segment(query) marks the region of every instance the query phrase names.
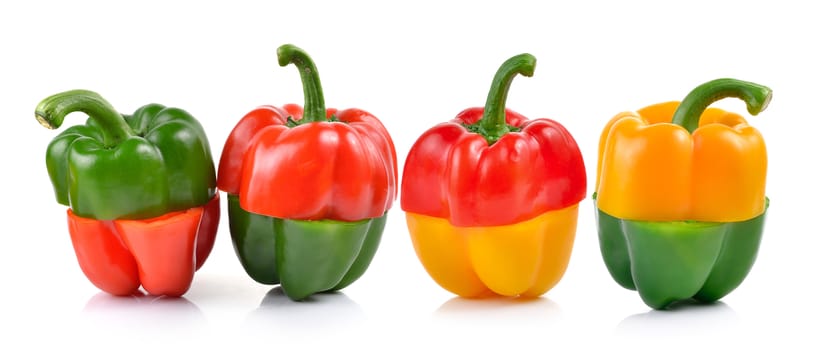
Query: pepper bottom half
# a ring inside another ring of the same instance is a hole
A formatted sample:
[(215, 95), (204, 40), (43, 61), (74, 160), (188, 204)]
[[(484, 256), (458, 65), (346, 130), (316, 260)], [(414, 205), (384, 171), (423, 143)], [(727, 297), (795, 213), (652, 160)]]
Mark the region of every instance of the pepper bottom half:
[(310, 221), (285, 219), (255, 214), (241, 208), (238, 195), (227, 194), (230, 232), (236, 254), (248, 275), (254, 280), (263, 284), (280, 284), (285, 294), (292, 300), (302, 300), (315, 293), (339, 290), (353, 283), (365, 273), (379, 246), (386, 220), (386, 213), (380, 217), (351, 222), (328, 220), (316, 220)]
[(195, 273), (203, 264), (212, 250), (219, 223), (220, 211), (218, 194), (203, 206), (166, 214), (155, 218), (139, 220), (98, 220), (76, 216), (71, 209), (67, 210), (69, 231), (78, 262), (85, 275), (97, 288), (114, 295), (131, 295), (142, 285), (148, 294), (178, 297), (188, 291)]
[(615, 281), (627, 289), (636, 290), (647, 305), (655, 309), (663, 309), (677, 301), (692, 299), (708, 303), (716, 301), (728, 294), (741, 284), (751, 269), (755, 261), (763, 232), (765, 213), (746, 221), (723, 223), (682, 221), (662, 222), (626, 220), (614, 217), (596, 208), (601, 253), (606, 267)]
[(406, 212), (407, 224), (416, 253), (427, 272), (441, 287), (461, 297), (473, 298), (497, 295), (508, 296), (537, 297), (543, 295), (559, 282), (566, 270), (572, 250), (577, 223), (578, 208), (578, 204), (561, 209), (547, 212), (532, 219), (510, 225), (481, 227), (455, 227), (447, 219)]

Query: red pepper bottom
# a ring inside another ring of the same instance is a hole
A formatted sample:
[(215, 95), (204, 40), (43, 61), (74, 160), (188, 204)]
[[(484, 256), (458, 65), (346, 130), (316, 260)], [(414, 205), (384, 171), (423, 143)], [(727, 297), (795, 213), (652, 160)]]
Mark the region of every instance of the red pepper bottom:
[(71, 209), (67, 210), (69, 231), (79, 265), (89, 280), (101, 290), (114, 295), (131, 295), (142, 285), (148, 294), (178, 297), (184, 294), (190, 287), (195, 271), (201, 267), (210, 253), (214, 244), (220, 216), (219, 195), (217, 195), (203, 206), (170, 213), (155, 218), (140, 220), (97, 220), (75, 216)]

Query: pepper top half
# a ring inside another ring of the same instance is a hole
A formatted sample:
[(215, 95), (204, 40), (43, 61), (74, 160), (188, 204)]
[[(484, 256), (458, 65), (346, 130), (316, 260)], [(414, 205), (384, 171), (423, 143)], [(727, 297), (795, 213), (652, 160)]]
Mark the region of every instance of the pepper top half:
[(745, 101), (751, 114), (756, 115), (768, 106), (772, 95), (771, 90), (763, 86), (731, 79), (718, 79), (699, 86), (681, 102), (667, 102), (646, 107), (636, 112), (623, 112), (611, 119), (604, 128), (600, 139), (596, 186), (598, 208), (608, 214), (622, 219), (656, 221), (690, 220), (708, 222), (729, 222), (750, 219), (765, 211), (765, 189), (767, 173), (767, 150), (761, 133), (740, 115), (715, 108), (707, 108), (711, 103), (726, 97), (738, 97)]

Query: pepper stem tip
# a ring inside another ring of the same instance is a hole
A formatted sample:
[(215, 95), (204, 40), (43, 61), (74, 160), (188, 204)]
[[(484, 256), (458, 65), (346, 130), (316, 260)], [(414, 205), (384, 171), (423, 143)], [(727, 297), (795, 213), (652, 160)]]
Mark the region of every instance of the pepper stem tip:
[(44, 116), (39, 113), (35, 113), (35, 117), (40, 124), (41, 125), (46, 128), (52, 130), (57, 128), (59, 126), (56, 126), (49, 122), (49, 120)]
[(747, 107), (748, 111), (751, 115), (755, 116), (762, 112), (767, 108), (770, 103), (772, 99), (772, 90), (765, 88), (767, 90), (764, 96), (764, 100), (760, 103), (752, 104), (748, 103)]

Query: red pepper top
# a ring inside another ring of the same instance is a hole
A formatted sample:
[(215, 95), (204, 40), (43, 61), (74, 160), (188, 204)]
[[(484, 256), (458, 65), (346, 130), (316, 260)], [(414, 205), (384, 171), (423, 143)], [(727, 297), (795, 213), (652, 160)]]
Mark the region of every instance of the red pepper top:
[(298, 66), (304, 84), (305, 109), (291, 103), (283, 107), (263, 106), (252, 111), (242, 118), (230, 134), (223, 150), (219, 166), (217, 183), (219, 189), (239, 196), (241, 208), (257, 214), (287, 219), (308, 220), (329, 219), (343, 221), (354, 221), (383, 216), (390, 208), (397, 194), (397, 159), (392, 139), (382, 123), (374, 115), (359, 109), (325, 109), (316, 69), (306, 53), (291, 45), (284, 45), (279, 50), (279, 63), (283, 66), (292, 62)]
[(327, 118), (334, 116), (341, 122), (311, 122), (292, 127), (287, 126), (289, 116), (298, 122), (302, 117), (302, 108), (296, 105), (287, 105), (283, 108), (263, 106), (247, 114), (232, 131), (224, 147), (218, 171), (218, 188), (226, 192), (239, 195), (241, 208), (261, 215), (302, 220), (331, 219), (345, 221), (354, 221), (382, 216), (391, 207), (396, 195), (397, 174), (395, 149), (388, 132), (376, 117), (360, 109), (327, 110)]
[(561, 209), (579, 203), (586, 195), (586, 175), (582, 155), (575, 140), (561, 124), (549, 119), (530, 119), (504, 108), (504, 102), (509, 84), (516, 72), (530, 76), (536, 59), (526, 54), (510, 58), (496, 75), (486, 107), (468, 108), (451, 121), (437, 125), (424, 133), (412, 147), (406, 160), (401, 191), (401, 207), (405, 211), (447, 219), (455, 226), (486, 226), (507, 225), (527, 220), (551, 210)]
[(530, 120), (514, 111), (506, 110), (507, 124), (522, 129), (518, 132), (508, 132), (491, 146), (482, 135), (468, 131), (462, 124), (474, 124), (482, 118), (483, 108), (470, 108), (462, 112), (452, 121), (438, 125), (425, 132), (412, 147), (406, 161), (403, 175), (401, 206), (404, 211), (448, 219), (455, 226), (490, 226), (511, 224), (527, 220), (548, 211), (564, 208), (580, 202), (586, 195), (586, 177), (582, 155), (574, 139), (562, 125), (550, 119)]

